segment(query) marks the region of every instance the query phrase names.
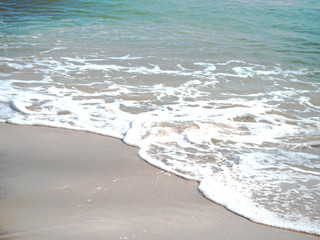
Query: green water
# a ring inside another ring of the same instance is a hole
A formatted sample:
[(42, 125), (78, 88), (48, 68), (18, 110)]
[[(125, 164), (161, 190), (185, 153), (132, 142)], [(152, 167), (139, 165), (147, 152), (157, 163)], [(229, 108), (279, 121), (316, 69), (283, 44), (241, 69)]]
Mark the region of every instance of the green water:
[[(248, 62), (263, 64), (280, 64), (294, 68), (307, 67), (315, 70), (319, 68), (320, 60), (320, 1), (304, 1), (300, 0), (288, 1), (238, 1), (234, 0), (230, 1), (175, 1), (171, 0), (159, 1), (70, 1), (4, 1), (0, 2), (1, 16), (1, 41), (10, 45), (19, 43), (21, 39), (11, 40), (15, 37), (23, 35), (34, 36), (40, 35), (40, 39), (28, 39), (27, 43), (40, 43), (44, 45), (52, 43), (57, 39), (63, 40), (65, 44), (74, 44), (81, 48), (97, 48), (125, 55), (152, 56), (168, 57), (173, 58), (209, 60), (215, 62), (233, 59), (244, 60)], [(9, 50), (1, 49), (1, 55), (17, 54)], [(36, 50), (31, 47), (30, 51)]]

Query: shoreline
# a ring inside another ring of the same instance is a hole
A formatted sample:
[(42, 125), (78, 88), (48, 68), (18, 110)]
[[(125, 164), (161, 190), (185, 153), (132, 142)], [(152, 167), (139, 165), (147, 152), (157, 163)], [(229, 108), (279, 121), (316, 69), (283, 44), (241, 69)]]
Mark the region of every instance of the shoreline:
[(140, 239), (303, 239), (320, 239), (319, 236), (268, 226), (253, 222), (230, 211), (206, 198), (197, 190), (198, 182), (186, 180), (155, 167), (138, 157), (137, 148), (126, 145), (119, 139), (86, 132), (40, 126), (25, 126), (0, 123), (0, 196), (0, 239)]

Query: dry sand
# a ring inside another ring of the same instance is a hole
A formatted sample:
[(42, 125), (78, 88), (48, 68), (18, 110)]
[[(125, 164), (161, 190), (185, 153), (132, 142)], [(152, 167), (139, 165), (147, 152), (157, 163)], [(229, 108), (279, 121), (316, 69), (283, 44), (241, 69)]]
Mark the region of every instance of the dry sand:
[(42, 127), (15, 126), (2, 123), (0, 127), (0, 239), (46, 240), (117, 239), (224, 239), (320, 239), (320, 237), (279, 229), (253, 223), (204, 198), (197, 190), (197, 182), (188, 181), (166, 173), (146, 163), (137, 156), (137, 149), (127, 146), (119, 140), (88, 133)]

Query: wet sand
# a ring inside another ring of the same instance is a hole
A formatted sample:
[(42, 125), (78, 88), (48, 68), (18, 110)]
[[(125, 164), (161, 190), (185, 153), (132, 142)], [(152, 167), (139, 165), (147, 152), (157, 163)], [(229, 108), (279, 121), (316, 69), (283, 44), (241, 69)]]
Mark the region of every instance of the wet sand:
[(250, 239), (320, 239), (320, 237), (266, 226), (254, 223), (231, 212), (203, 197), (197, 190), (197, 182), (185, 180), (156, 168), (141, 160), (137, 155), (137, 149), (123, 144), (120, 140), (89, 133), (43, 127), (18, 126), (0, 123), (0, 239), (46, 240), (61, 239), (76, 240), (87, 239), (213, 239), (217, 240)]

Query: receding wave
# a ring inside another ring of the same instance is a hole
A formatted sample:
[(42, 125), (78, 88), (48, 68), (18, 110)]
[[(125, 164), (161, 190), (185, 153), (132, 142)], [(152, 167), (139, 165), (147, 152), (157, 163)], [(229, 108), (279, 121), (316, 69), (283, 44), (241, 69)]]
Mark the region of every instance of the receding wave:
[[(320, 221), (318, 217), (320, 203), (319, 186), (319, 160), (320, 150), (316, 141), (320, 132), (319, 105), (314, 97), (319, 95), (320, 83), (304, 81), (311, 74), (308, 69), (286, 70), (277, 65), (270, 67), (237, 60), (213, 63), (209, 62), (179, 63), (175, 65), (158, 65), (152, 62), (152, 58), (133, 57), (128, 55), (121, 57), (96, 58), (63, 57), (57, 58), (45, 57), (45, 53), (63, 50), (53, 48), (44, 53), (44, 57), (22, 58), (0, 58), (2, 68), (7, 69), (5, 75), (1, 75), (0, 87), (2, 94), (0, 98), (0, 111), (2, 121), (18, 124), (52, 126), (87, 131), (121, 138), (125, 143), (139, 147), (139, 155), (152, 164), (183, 177), (200, 181), (199, 189), (207, 197), (233, 211), (257, 222), (311, 233), (319, 234)], [(25, 79), (27, 75), (31, 76), (29, 80)]]

